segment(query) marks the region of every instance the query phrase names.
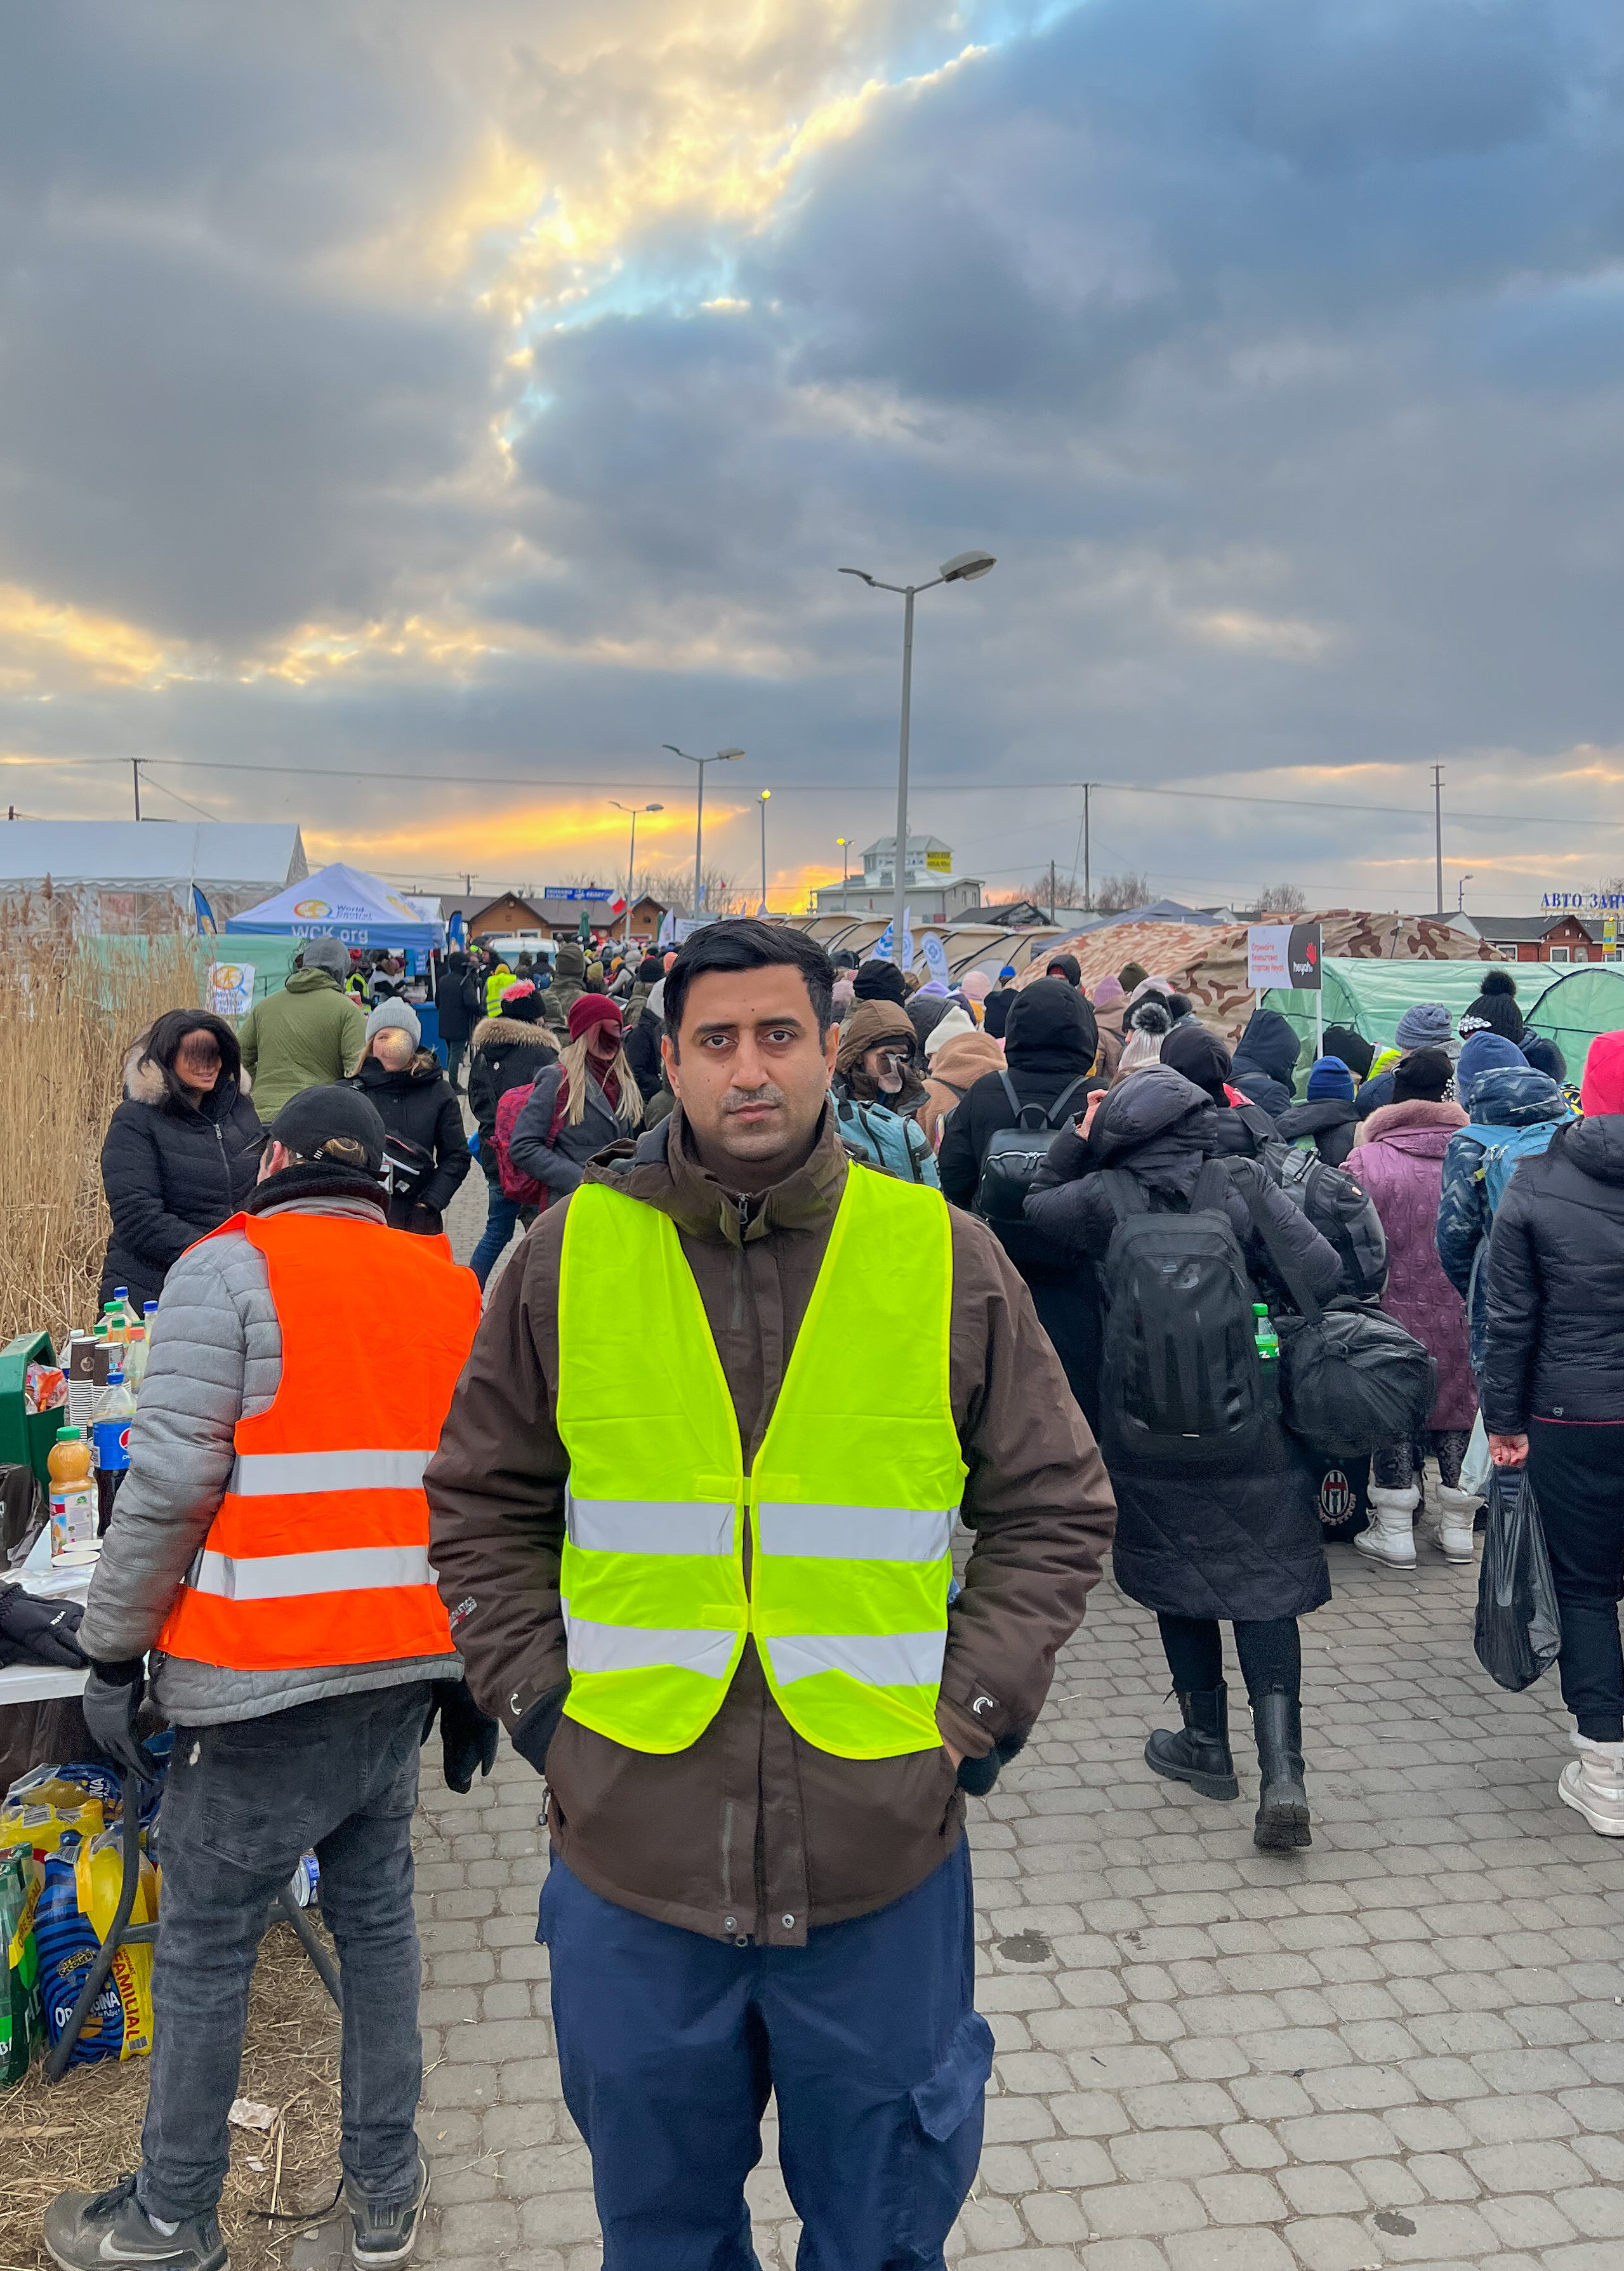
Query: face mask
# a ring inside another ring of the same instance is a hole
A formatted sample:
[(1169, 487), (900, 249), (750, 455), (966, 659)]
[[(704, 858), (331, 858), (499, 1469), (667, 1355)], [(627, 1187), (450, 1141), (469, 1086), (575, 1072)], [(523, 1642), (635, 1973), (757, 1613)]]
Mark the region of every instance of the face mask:
[(887, 1095), (899, 1095), (905, 1084), (904, 1070), (908, 1060), (890, 1051), (880, 1054), (878, 1061), (879, 1068), (873, 1076), (881, 1092)]

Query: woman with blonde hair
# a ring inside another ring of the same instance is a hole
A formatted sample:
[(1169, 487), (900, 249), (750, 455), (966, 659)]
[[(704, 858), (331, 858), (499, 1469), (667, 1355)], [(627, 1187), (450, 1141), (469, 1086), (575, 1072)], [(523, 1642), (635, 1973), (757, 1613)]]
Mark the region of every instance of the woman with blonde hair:
[(568, 1040), (555, 1066), (540, 1075), (514, 1125), (508, 1149), (512, 1164), (552, 1195), (565, 1195), (580, 1183), (585, 1165), (595, 1154), (641, 1126), (644, 1101), (626, 1056), (620, 1005), (607, 995), (583, 993), (570, 1008)]

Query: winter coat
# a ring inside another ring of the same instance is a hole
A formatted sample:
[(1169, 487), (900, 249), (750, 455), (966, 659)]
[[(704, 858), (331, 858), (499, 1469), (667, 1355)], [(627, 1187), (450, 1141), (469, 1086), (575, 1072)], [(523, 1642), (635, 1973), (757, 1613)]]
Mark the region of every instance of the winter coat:
[(978, 1032), (980, 1029), (970, 1012), (957, 1001), (950, 1001), (944, 1015), (937, 1020), (925, 1043), (924, 1055), (927, 1064), (933, 1061), (941, 1050), (956, 1039)]
[(1445, 1276), (1468, 1303), (1469, 1355), (1475, 1375), (1482, 1369), (1486, 1318), (1486, 1270), (1473, 1266), (1491, 1229), (1493, 1216), (1481, 1170), (1486, 1152), (1513, 1129), (1566, 1122), (1574, 1115), (1560, 1087), (1543, 1072), (1501, 1066), (1479, 1076), (1471, 1088), (1470, 1121), (1451, 1137), (1444, 1156), (1434, 1243)]
[(1343, 1098), (1328, 1097), (1291, 1106), (1276, 1119), (1277, 1132), (1283, 1140), (1294, 1144), (1310, 1137), (1320, 1158), (1330, 1166), (1344, 1166), (1353, 1146), (1360, 1117), (1355, 1105)]
[(412, 1186), (391, 1192), (388, 1210), (389, 1226), (432, 1235), (441, 1231), (443, 1213), (472, 1165), (459, 1106), (433, 1051), (420, 1048), (407, 1068), (391, 1072), (372, 1056), (364, 1060), (351, 1084), (365, 1094), (379, 1112), (387, 1134), (428, 1155), (432, 1169), (421, 1185), (408, 1170), (401, 1171), (400, 1180)]
[(267, 1128), (286, 1103), (308, 1087), (339, 1083), (356, 1071), (366, 1047), (366, 1015), (361, 1004), (350, 998), (330, 972), (315, 968), (293, 971), (280, 991), (255, 1004), (237, 1032), (244, 1068), (253, 1082), (257, 1111)]
[(1534, 1416), (1583, 1425), (1624, 1422), (1624, 1115), (1605, 1114), (1560, 1128), (1544, 1154), (1520, 1162), (1494, 1219), (1487, 1262), (1486, 1330), (1481, 1398), (1486, 1426), (1496, 1434), (1522, 1433)]
[[(1268, 1426), (1244, 1474), (1147, 1475), (1115, 1433), (1108, 1410), (1101, 1413), (1101, 1444), (1119, 1505), (1113, 1571), (1120, 1587), (1144, 1606), (1171, 1615), (1252, 1620), (1306, 1614), (1330, 1597), (1317, 1507), (1321, 1469), (1278, 1421)], [(1028, 1222), (1059, 1251), (1091, 1266), (1104, 1263), (1118, 1219), (1096, 1167), (1122, 1168), (1138, 1181), (1153, 1204), (1181, 1210), (1210, 1157), (1214, 1105), (1172, 1068), (1147, 1067), (1112, 1091), (1097, 1113), (1088, 1142), (1071, 1133), (1059, 1138), (1025, 1207)], [(1285, 1307), (1270, 1277), (1266, 1249), (1252, 1221), (1253, 1208), (1265, 1218), (1313, 1296), (1327, 1299), (1341, 1284), (1341, 1264), (1334, 1250), (1255, 1161), (1235, 1158), (1223, 1162), (1229, 1184), (1225, 1210), (1260, 1296)]]
[(1385, 1070), (1362, 1083), (1357, 1091), (1354, 1106), (1356, 1116), (1361, 1121), (1367, 1120), (1375, 1111), (1389, 1107), (1393, 1102), (1397, 1067), (1390, 1066)]
[(959, 1035), (943, 1045), (931, 1061), (926, 1085), (926, 1098), (918, 1113), (920, 1126), (934, 1145), (940, 1145), (947, 1119), (982, 1075), (995, 1072), (1004, 1065), (1003, 1054), (997, 1042), (980, 1031)]
[(449, 1045), (466, 1044), (482, 1008), (483, 988), (466, 954), (448, 957), (437, 980), (435, 998), (438, 1016), (440, 1038)]
[[(801, 1740), (769, 1694), (754, 1641), (749, 1639), (715, 1719), (694, 1744), (669, 1754), (634, 1751), (564, 1717), (546, 1752), (550, 1836), (564, 1863), (615, 1904), (709, 1938), (754, 1934), (758, 1945), (800, 1945), (811, 1929), (888, 1904), (940, 1867), (961, 1837), (965, 1803), (944, 1750), (853, 1761)], [(962, 1510), (972, 1540), (964, 1592), (950, 1613), (936, 1718), (953, 1746), (978, 1757), (1032, 1725), (1050, 1686), (1056, 1649), (1076, 1625), (1111, 1529), (1109, 1487), (1018, 1279), (983, 1225), (950, 1210), (952, 1251), (948, 1403), (968, 1468)], [(432, 1510), (431, 1555), (448, 1603), (466, 1605), (457, 1632), (475, 1697), (513, 1728), (560, 1692), (568, 1671), (558, 1572), (566, 1523), (568, 1463), (557, 1431), (559, 1266), (571, 1200), (545, 1212), (502, 1277), (426, 1479)], [(829, 1113), (808, 1163), (742, 1208), (693, 1156), (680, 1105), (624, 1158), (594, 1163), (587, 1173), (669, 1218), (711, 1324), (749, 1466), (763, 1441), (823, 1259), (848, 1170)], [(876, 1366), (853, 1350), (854, 1389), (872, 1404)], [(637, 1381), (628, 1366), (629, 1409), (667, 1411)]]
[(1019, 995), (1012, 987), (1003, 986), (989, 993), (984, 1004), (983, 1031), (995, 1039), (1002, 1039), (1009, 1013)]
[(1278, 1012), (1261, 1008), (1255, 1012), (1234, 1050), (1231, 1077), (1233, 1083), (1252, 1101), (1278, 1119), (1293, 1102), (1292, 1075), (1300, 1054), (1300, 1040), (1285, 1018)]
[(937, 1024), (947, 1014), (951, 1005), (946, 994), (927, 994), (921, 990), (914, 993), (905, 1005), (905, 1011), (914, 1030), (918, 1046), (918, 1053), (922, 1060), (927, 1041)]
[(586, 957), (579, 943), (566, 941), (556, 947), (552, 982), (547, 992), (546, 1016), (557, 1031), (567, 1033), (569, 1010), (585, 990)]
[(559, 1061), (554, 1038), (544, 1024), (507, 1016), (482, 1020), (473, 1031), (468, 1061), (467, 1096), (480, 1134), (480, 1163), (489, 1182), (498, 1180), (494, 1143), (497, 1105), (510, 1089), (528, 1084)]
[[(1005, 1029), (1006, 1073), (1019, 1106), (1037, 1105), (1046, 1115), (1072, 1083), (1082, 1080), (1066, 1106), (1062, 1127), (1085, 1109), (1089, 1095), (1106, 1084), (1091, 1072), (1099, 1041), (1091, 1008), (1076, 990), (1058, 980), (1037, 980), (1016, 996)], [(1055, 1252), (1048, 1240), (1023, 1222), (996, 1225), (995, 1233), (1031, 1291), (1039, 1319), (1054, 1346), (1074, 1395), (1093, 1430), (1099, 1427), (1099, 1292), (1091, 1269)], [(957, 1206), (971, 1208), (993, 1134), (1018, 1124), (1002, 1079), (995, 1069), (976, 1081), (946, 1123), (938, 1160), (944, 1194)]]
[(99, 1300), (105, 1304), (117, 1285), (126, 1286), (137, 1308), (159, 1298), (168, 1273), (186, 1248), (239, 1210), (257, 1180), (266, 1132), (248, 1092), (252, 1085), (245, 1073), (241, 1086), (224, 1073), (197, 1109), (172, 1100), (158, 1066), (138, 1064), (138, 1050), (131, 1050), (124, 1068), (124, 1098), (111, 1117), (101, 1155), (101, 1169), (112, 1225), (104, 1260)]
[[(237, 1230), (207, 1240), (185, 1255), (170, 1272), (153, 1322), (149, 1359), (132, 1432), (130, 1463), (105, 1536), (78, 1638), (96, 1662), (129, 1662), (152, 1649), (174, 1598), (220, 1508), (235, 1461), (235, 1426), (270, 1407), (282, 1381), (281, 1335), (264, 1255)], [(155, 1652), (151, 1658), (154, 1700), (168, 1720), (189, 1727), (257, 1718), (318, 1699), (456, 1675), (456, 1661), (446, 1657), (250, 1672)], [(355, 1170), (330, 1169), (323, 1163), (287, 1169), (252, 1194), (248, 1211), (271, 1213), (290, 1204), (298, 1211), (350, 1219), (384, 1235), (376, 1187)], [(334, 1351), (335, 1366), (364, 1368), (380, 1351)]]
[(548, 1140), (564, 1071), (556, 1065), (537, 1077), (533, 1094), (518, 1113), (508, 1145), (513, 1165), (555, 1194), (567, 1194), (579, 1185), (586, 1162), (630, 1132), (617, 1118), (597, 1079), (589, 1074), (587, 1100), (581, 1121), (571, 1127), (566, 1116), (555, 1136)]
[(646, 997), (639, 1006), (636, 1024), (627, 1026), (623, 1045), (627, 1060), (645, 1103), (652, 1099), (662, 1086), (664, 1076), (663, 1057), (660, 1044), (665, 1033), (664, 1021), (650, 1009)]
[(1436, 1232), (1444, 1155), (1453, 1133), (1465, 1124), (1465, 1114), (1456, 1104), (1415, 1100), (1384, 1107), (1364, 1123), (1345, 1169), (1374, 1201), (1388, 1241), (1389, 1275), (1381, 1306), (1427, 1348), (1437, 1364), (1437, 1394), (1425, 1426), (1449, 1431), (1471, 1427), (1478, 1402), (1468, 1359), (1464, 1304), (1438, 1262)]
[(902, 1068), (902, 1088), (895, 1094), (882, 1093), (861, 1070), (860, 1059), (871, 1049), (891, 1037), (910, 1043), (916, 1061), (920, 1054), (915, 1031), (906, 1010), (885, 999), (858, 999), (842, 1030), (837, 1061), (835, 1087), (838, 1092), (866, 1103), (879, 1103), (899, 1116), (913, 1117), (923, 1101), (926, 1090), (916, 1062)]

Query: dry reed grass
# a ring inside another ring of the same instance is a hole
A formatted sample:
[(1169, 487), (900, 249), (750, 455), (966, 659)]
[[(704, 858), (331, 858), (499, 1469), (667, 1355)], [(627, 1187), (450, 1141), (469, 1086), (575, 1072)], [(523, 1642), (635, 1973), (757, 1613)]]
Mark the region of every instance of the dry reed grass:
[(59, 1350), (67, 1328), (92, 1322), (108, 1225), (98, 1161), (107, 1123), (122, 1094), (122, 1068), (129, 1046), (161, 1010), (202, 1001), (195, 942), (179, 933), (152, 938), (76, 943), (67, 902), (14, 903), (0, 911), (0, 1344), (22, 1332), (49, 1329)]
[[(303, 2220), (273, 2223), (252, 2213), (256, 2208), (320, 2214), (332, 2198), (338, 2181), (339, 2017), (290, 1928), (279, 1921), (264, 1937), (253, 1984), (239, 2095), (275, 2108), (279, 2120), (272, 2133), (231, 2129), (232, 2161), (220, 2213), (235, 2271), (278, 2271), (288, 2262), (290, 2244), (309, 2225)], [(52, 2271), (39, 2230), (44, 2208), (60, 2190), (101, 2190), (139, 2165), (139, 2133), (146, 2103), (148, 2060), (71, 2067), (58, 2086), (47, 2087), (37, 2059), (26, 2078), (0, 2096), (0, 2271)]]

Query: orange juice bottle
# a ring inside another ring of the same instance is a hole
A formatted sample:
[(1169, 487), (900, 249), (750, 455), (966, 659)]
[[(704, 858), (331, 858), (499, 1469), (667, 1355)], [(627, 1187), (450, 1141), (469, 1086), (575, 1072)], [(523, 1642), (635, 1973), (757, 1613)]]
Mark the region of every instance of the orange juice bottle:
[(61, 1428), (47, 1458), (49, 1478), (49, 1523), (52, 1561), (56, 1564), (87, 1563), (96, 1559), (98, 1512), (92, 1448), (79, 1427)]

